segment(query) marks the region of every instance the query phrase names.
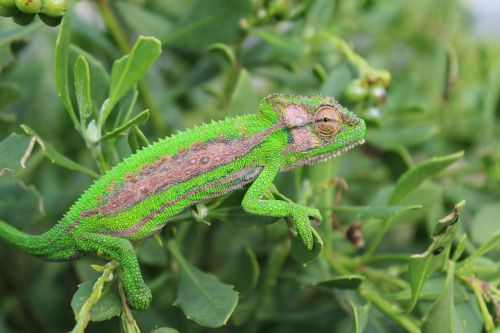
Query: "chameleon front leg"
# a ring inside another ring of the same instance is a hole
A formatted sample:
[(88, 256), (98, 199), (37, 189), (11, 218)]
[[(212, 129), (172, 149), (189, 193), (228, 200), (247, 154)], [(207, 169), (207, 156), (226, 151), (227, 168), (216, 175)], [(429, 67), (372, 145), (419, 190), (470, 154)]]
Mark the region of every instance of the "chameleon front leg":
[(88, 252), (97, 251), (101, 251), (120, 263), (122, 269), (123, 279), (123, 284), (126, 292), (129, 305), (136, 310), (146, 310), (150, 305), (152, 298), (151, 290), (145, 284), (141, 274), (134, 248), (130, 241), (122, 238), (115, 237), (91, 233), (79, 233), (74, 235), (75, 240), (79, 250)]
[(310, 219), (322, 220), (319, 210), (280, 200), (263, 200), (262, 197), (268, 190), (277, 174), (281, 169), (281, 163), (278, 159), (267, 164), (255, 180), (247, 191), (242, 201), (242, 206), (244, 210), (251, 214), (276, 217), (288, 217), (293, 221), (302, 240), (308, 249), (312, 249), (313, 245), (313, 237), (310, 223)]

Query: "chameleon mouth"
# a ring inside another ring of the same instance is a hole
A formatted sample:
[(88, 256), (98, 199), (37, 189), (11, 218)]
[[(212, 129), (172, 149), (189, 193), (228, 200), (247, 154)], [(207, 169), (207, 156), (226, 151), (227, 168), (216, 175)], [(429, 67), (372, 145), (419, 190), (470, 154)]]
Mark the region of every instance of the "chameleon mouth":
[(316, 156), (309, 157), (299, 161), (293, 164), (287, 166), (281, 171), (286, 171), (302, 165), (308, 165), (320, 162), (324, 162), (330, 159), (338, 156), (345, 152), (365, 143), (365, 139), (361, 139), (354, 142), (336, 151), (331, 152)]

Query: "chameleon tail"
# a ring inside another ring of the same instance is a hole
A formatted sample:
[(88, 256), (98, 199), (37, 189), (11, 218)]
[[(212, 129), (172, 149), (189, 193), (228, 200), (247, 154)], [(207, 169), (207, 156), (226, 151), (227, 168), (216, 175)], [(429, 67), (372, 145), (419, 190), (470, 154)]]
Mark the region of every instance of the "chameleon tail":
[(42, 256), (46, 254), (48, 247), (49, 243), (46, 234), (38, 235), (31, 235), (23, 232), (13, 227), (1, 220), (0, 221), (0, 239), (18, 248), (24, 252), (31, 254), (36, 255)]

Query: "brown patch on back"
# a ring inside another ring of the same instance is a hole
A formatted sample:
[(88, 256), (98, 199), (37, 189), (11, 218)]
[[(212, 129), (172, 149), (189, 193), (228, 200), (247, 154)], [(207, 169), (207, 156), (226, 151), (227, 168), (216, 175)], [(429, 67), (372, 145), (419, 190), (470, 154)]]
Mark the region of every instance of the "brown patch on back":
[(114, 187), (112, 191), (102, 204), (96, 209), (82, 213), (82, 217), (97, 214), (112, 215), (130, 207), (146, 198), (164, 191), (176, 184), (180, 184), (209, 171), (232, 162), (238, 158), (247, 154), (279, 126), (276, 125), (272, 127), (245, 139), (235, 140), (226, 139), (223, 134), (219, 138), (210, 140), (206, 142), (195, 142), (187, 148), (182, 148), (173, 156), (163, 156), (148, 165), (144, 165), (131, 177), (127, 176), (122, 186)]
[[(111, 235), (120, 237), (124, 237), (135, 234), (144, 226), (149, 222), (153, 220), (166, 209), (185, 199), (202, 192), (208, 192), (205, 196), (197, 198), (196, 202), (214, 197), (227, 193), (241, 187), (254, 180), (261, 171), (262, 167), (246, 167), (240, 170), (239, 170), (234, 173), (222, 178), (208, 183), (200, 187), (192, 189), (168, 202), (165, 203), (145, 217), (129, 228), (110, 232), (98, 232), (101, 234)], [(228, 186), (210, 193), (210, 189), (216, 189), (223, 185), (228, 185)], [(162, 225), (154, 231), (161, 229)], [(195, 203), (195, 202), (191, 202), (189, 206)]]

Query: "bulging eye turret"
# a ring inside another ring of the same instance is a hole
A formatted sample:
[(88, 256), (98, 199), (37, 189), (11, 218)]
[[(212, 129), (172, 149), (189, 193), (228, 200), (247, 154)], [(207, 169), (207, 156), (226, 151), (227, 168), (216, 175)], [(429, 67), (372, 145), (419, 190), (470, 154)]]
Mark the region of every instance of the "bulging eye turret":
[(314, 119), (314, 125), (316, 130), (322, 135), (327, 136), (331, 136), (336, 134), (340, 130), (342, 123), (342, 118), (339, 111), (335, 107), (323, 105), (318, 108), (315, 114)]

